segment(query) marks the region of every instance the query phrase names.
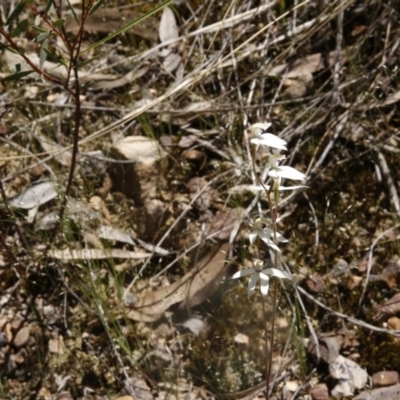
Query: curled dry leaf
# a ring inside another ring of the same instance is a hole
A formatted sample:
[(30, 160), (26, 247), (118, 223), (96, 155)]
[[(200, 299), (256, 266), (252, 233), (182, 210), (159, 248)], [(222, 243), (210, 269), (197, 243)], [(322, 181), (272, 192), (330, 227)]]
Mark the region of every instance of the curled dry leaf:
[(9, 205), (13, 207), (24, 209), (31, 209), (37, 207), (46, 203), (55, 198), (58, 194), (55, 183), (48, 181), (44, 181), (46, 182), (41, 182), (30, 187), (20, 194), (9, 200)]
[[(177, 39), (179, 37), (179, 33), (175, 17), (173, 11), (168, 7), (164, 7), (159, 27), (159, 36), (162, 43)], [(168, 47), (164, 47), (160, 52), (161, 57), (164, 59), (163, 64), (164, 68), (169, 72), (173, 72), (178, 69), (181, 63), (181, 56), (173, 51), (173, 45)]]
[[(320, 338), (318, 343), (319, 351), (322, 360), (329, 364), (335, 361), (338, 356), (343, 343), (343, 337), (340, 335), (333, 336), (328, 336)], [(316, 358), (318, 353), (313, 340), (309, 341), (307, 352), (313, 357)]]
[(131, 236), (125, 232), (117, 228), (116, 228), (109, 226), (104, 225), (100, 226), (97, 232), (99, 237), (102, 239), (113, 241), (116, 241), (133, 245), (135, 245)]
[[(65, 149), (61, 146), (50, 139), (40, 134), (35, 134), (36, 139), (37, 139), (42, 147), (49, 155), (53, 155), (55, 160), (65, 167), (70, 167), (71, 163), (72, 155), (71, 151), (69, 149)], [(79, 159), (79, 153), (78, 155), (78, 161)]]
[[(309, 55), (298, 59), (291, 63), (285, 63), (267, 70), (267, 74), (270, 76), (281, 76), (285, 78), (299, 78), (304, 79), (304, 76), (309, 83), (311, 74), (320, 70), (326, 68), (326, 63), (327, 61), (329, 66), (333, 66), (337, 58), (337, 51), (331, 51), (328, 55), (327, 59), (320, 53)], [(353, 50), (351, 47), (342, 51), (340, 55), (340, 59), (342, 64), (347, 61), (349, 55)]]
[(178, 29), (175, 17), (173, 11), (168, 7), (164, 7), (162, 15), (160, 22), (159, 28), (159, 32), (160, 42), (164, 43), (171, 40), (178, 39), (179, 35)]
[(179, 308), (191, 307), (199, 304), (212, 295), (216, 290), (225, 274), (228, 264), (225, 262), (226, 254), (229, 248), (229, 243), (224, 243), (215, 251), (202, 258), (193, 269), (186, 274), (178, 281), (168, 286), (155, 291), (151, 290), (147, 290), (137, 295), (136, 301), (132, 309), (127, 312), (127, 316), (133, 320), (145, 322), (152, 322), (158, 320), (166, 310), (174, 304), (181, 303)]
[(400, 293), (398, 293), (395, 295), (388, 301), (382, 305), (375, 307), (378, 309), (373, 317), (374, 322), (375, 321), (384, 320), (394, 316), (396, 316), (400, 315)]

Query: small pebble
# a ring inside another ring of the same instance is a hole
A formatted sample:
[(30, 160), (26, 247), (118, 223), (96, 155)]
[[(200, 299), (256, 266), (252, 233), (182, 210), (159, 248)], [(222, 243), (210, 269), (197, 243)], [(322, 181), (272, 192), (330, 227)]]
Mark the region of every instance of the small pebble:
[(23, 346), (28, 342), (30, 334), (30, 328), (29, 326), (25, 326), (18, 331), (14, 338), (13, 343), (17, 348), (19, 348)]
[(377, 388), (382, 387), (391, 386), (396, 384), (399, 383), (399, 373), (395, 371), (382, 371), (376, 373), (372, 376), (372, 380), (373, 386)]
[(313, 387), (310, 393), (313, 400), (329, 400), (329, 392), (327, 386), (324, 384), (318, 384), (314, 387)]

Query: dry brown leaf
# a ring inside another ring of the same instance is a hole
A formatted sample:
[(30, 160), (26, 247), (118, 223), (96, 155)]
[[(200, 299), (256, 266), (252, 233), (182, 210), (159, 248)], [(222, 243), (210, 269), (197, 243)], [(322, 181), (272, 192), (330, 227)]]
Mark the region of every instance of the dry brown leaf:
[(41, 205), (45, 204), (58, 196), (58, 187), (54, 182), (50, 181), (43, 181), (36, 184), (32, 185), (16, 196), (10, 199), (9, 200), (9, 205), (13, 207), (24, 209), (32, 209)]
[(124, 249), (69, 249), (61, 250), (57, 249), (49, 252), (49, 256), (53, 258), (65, 261), (78, 260), (94, 260), (114, 258), (127, 259), (142, 259), (147, 258), (152, 255), (148, 253), (141, 253), (123, 250)]
[(390, 300), (386, 302), (382, 305), (376, 307), (377, 311), (373, 317), (374, 322), (375, 321), (387, 319), (390, 317), (396, 316), (400, 315), (400, 293), (395, 294)]
[[(85, 25), (85, 31), (95, 34), (106, 34), (114, 32), (121, 28), (128, 23), (133, 21), (141, 16), (141, 14), (133, 10), (124, 9), (123, 12), (114, 7), (112, 8), (101, 8), (87, 18)], [(149, 17), (134, 26), (129, 31), (142, 38), (156, 42), (158, 38), (157, 25), (157, 21), (154, 17)], [(74, 34), (77, 34), (79, 30), (79, 26), (74, 18), (70, 18), (65, 25), (67, 31)]]
[(174, 13), (169, 7), (165, 7), (162, 14), (159, 27), (159, 33), (160, 41), (163, 43), (168, 42), (166, 41), (177, 39), (179, 35), (178, 29)]
[(133, 308), (127, 312), (127, 316), (133, 320), (145, 322), (153, 322), (160, 318), (165, 311), (174, 304), (181, 303), (179, 308), (198, 305), (213, 294), (217, 288), (225, 274), (228, 264), (225, 262), (226, 254), (229, 248), (229, 243), (224, 243), (218, 247), (216, 251), (202, 258), (193, 269), (186, 274), (178, 281), (168, 286), (155, 291), (148, 290), (139, 294)]
[(229, 240), (232, 230), (235, 224), (241, 217), (243, 210), (238, 208), (231, 209), (227, 208), (217, 212), (217, 213), (212, 220), (208, 230), (207, 235), (216, 235), (214, 237), (220, 240)]
[[(340, 352), (341, 347), (343, 343), (343, 337), (340, 335), (335, 335), (333, 336), (327, 336), (319, 338), (319, 344), (318, 342), (319, 352), (322, 360), (329, 364), (333, 362), (338, 356)], [(316, 358), (318, 353), (315, 344), (313, 340), (310, 340), (307, 351), (311, 355)]]
[[(61, 146), (50, 139), (39, 134), (35, 134), (36, 139), (39, 141), (43, 149), (50, 155), (57, 155), (53, 158), (62, 165), (70, 168), (71, 163), (72, 155), (70, 150), (66, 150)], [(78, 155), (78, 161), (79, 159), (79, 153)]]
[[(178, 27), (176, 21), (175, 16), (173, 12), (169, 7), (164, 7), (159, 27), (159, 37), (161, 42), (164, 43), (178, 39), (179, 35)], [(165, 69), (169, 72), (173, 72), (179, 68), (181, 64), (181, 56), (172, 50), (177, 46), (172, 44), (171, 46), (163, 48), (160, 52), (160, 54), (163, 59), (163, 65)]]
[[(326, 60), (321, 53), (313, 54), (300, 58), (296, 60), (292, 63), (287, 63), (281, 64), (267, 71), (267, 75), (272, 76), (283, 76), (286, 78), (297, 78), (301, 77), (308, 76), (313, 73), (323, 69), (329, 66), (333, 66), (336, 60), (337, 52), (335, 51), (331, 51)], [(342, 64), (347, 61), (348, 55), (353, 49), (349, 48), (350, 49), (343, 50), (340, 55), (340, 63)]]
[(400, 101), (400, 91), (398, 91), (388, 96), (385, 101), (381, 104), (385, 106), (393, 104), (399, 101)]

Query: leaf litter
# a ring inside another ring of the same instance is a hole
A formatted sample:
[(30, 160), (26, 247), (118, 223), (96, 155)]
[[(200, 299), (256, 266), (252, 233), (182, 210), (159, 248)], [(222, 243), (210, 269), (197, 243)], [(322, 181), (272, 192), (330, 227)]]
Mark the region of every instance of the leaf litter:
[[(58, 221), (59, 204), (71, 162), (71, 99), (66, 95), (61, 103), (53, 100), (54, 86), (32, 74), (25, 76), (22, 88), (3, 81), (3, 90), (13, 101), (12, 110), (4, 115), (8, 129), (1, 137), (1, 168), (6, 192), (14, 194), (0, 210), (6, 245), (27, 268), (27, 280), (12, 271), (8, 252), (1, 255), (0, 271), (5, 292), (1, 297), (0, 330), (11, 344), (16, 340), (22, 348), (1, 347), (7, 391), (16, 398), (23, 398), (36, 387), (24, 372), (28, 364), (32, 371), (41, 370), (32, 354), (31, 339), (43, 338), (50, 360), (57, 356), (57, 372), (69, 378), (58, 388), (45, 373), (39, 396), (53, 398), (58, 389), (77, 398), (86, 398), (79, 381), (98, 396), (145, 396), (177, 394), (206, 398), (229, 391), (236, 398), (262, 390), (263, 352), (257, 340), (266, 329), (255, 316), (261, 313), (245, 300), (245, 288), (221, 284), (229, 269), (225, 253), (234, 253), (243, 264), (252, 262), (246, 246), (257, 199), (266, 204), (246, 165), (245, 125), (270, 119), (279, 135), (297, 145), (289, 162), (312, 171), (305, 199), (297, 195), (285, 197), (282, 206), (287, 215), (281, 228), (296, 236), (293, 247), (288, 247), (286, 260), (302, 290), (308, 290), (303, 311), (311, 322), (305, 335), (321, 338), (328, 331), (338, 332), (345, 320), (353, 339), (328, 345), (346, 359), (349, 355), (370, 374), (383, 369), (397, 369), (395, 356), (388, 363), (382, 354), (368, 356), (381, 345), (392, 346), (390, 353), (396, 354), (396, 341), (382, 332), (397, 333), (395, 298), (398, 285), (396, 273), (386, 268), (397, 252), (398, 236), (372, 247), (375, 259), (371, 275), (357, 268), (376, 237), (393, 226), (393, 211), (389, 205), (398, 191), (398, 118), (393, 108), (397, 103), (397, 11), (392, 1), (384, 7), (378, 2), (332, 2), (328, 10), (321, 10), (311, 2), (282, 17), (277, 3), (227, 5), (196, 2), (178, 4), (101, 47), (87, 51), (93, 59), (81, 68), (83, 128), (80, 133), (79, 164), (66, 210), (67, 229), (56, 235), (50, 249), (45, 248)], [(147, 11), (136, 12), (136, 4), (122, 10), (106, 3), (87, 19), (83, 49)], [(135, 136), (154, 143), (162, 157), (147, 170), (142, 158), (114, 154), (136, 145)], [(274, 359), (285, 347), (292, 351), (293, 336), (279, 327)], [(65, 80), (66, 68), (47, 59), (42, 65), (51, 74)], [(10, 74), (9, 68), (23, 62), (6, 51), (3, 55), (2, 77)], [(124, 307), (120, 293), (135, 277), (129, 307)], [(100, 154), (102, 166), (85, 167), (85, 154)], [(299, 311), (283, 303), (279, 312), (288, 320)], [(37, 67), (42, 63), (33, 42), (27, 53)], [(346, 274), (330, 273), (342, 258), (347, 264)], [(48, 169), (34, 171), (33, 162), (50, 167), (58, 178), (48, 176)], [(89, 200), (100, 194), (104, 208), (94, 209)], [(46, 331), (42, 336), (33, 316), (41, 314)], [(71, 14), (65, 27), (70, 34), (78, 33)], [(237, 331), (249, 339), (244, 344), (235, 341)], [(359, 296), (367, 280), (369, 285), (360, 307)], [(26, 304), (38, 304), (37, 314), (30, 313)], [(200, 257), (187, 250), (201, 245)], [(174, 323), (183, 311), (187, 312), (184, 322)], [(323, 385), (326, 378), (322, 373), (313, 375)], [(231, 206), (247, 210), (230, 215)], [(38, 207), (32, 220), (25, 213)], [(105, 373), (100, 360), (106, 360), (109, 371)], [(221, 302), (211, 297), (223, 291)], [(183, 359), (183, 371), (173, 363)], [(40, 296), (32, 301), (30, 288)], [(25, 385), (14, 385), (14, 375)], [(89, 241), (89, 233), (102, 240)], [(352, 386), (344, 381), (343, 391)], [(75, 360), (84, 359), (85, 368)]]

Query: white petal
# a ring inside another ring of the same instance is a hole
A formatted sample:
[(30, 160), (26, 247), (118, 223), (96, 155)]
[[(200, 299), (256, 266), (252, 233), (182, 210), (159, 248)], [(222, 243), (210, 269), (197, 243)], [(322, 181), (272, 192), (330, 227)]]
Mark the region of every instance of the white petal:
[(260, 290), (262, 294), (264, 297), (268, 295), (269, 289), (269, 279), (268, 275), (261, 273), (259, 274), (260, 280)]
[(280, 252), (281, 252), (278, 246), (276, 245), (271, 241), (262, 240), (266, 243), (266, 244), (274, 250)]
[(255, 137), (260, 136), (261, 133), (266, 133), (266, 131), (271, 125), (271, 123), (256, 123), (251, 126), (252, 137), (253, 135)]
[(301, 180), (299, 181), (305, 180), (306, 176), (306, 175), (289, 166), (282, 166), (275, 169), (271, 169), (268, 174), (272, 179), (285, 178), (295, 180)]
[[(270, 187), (269, 185), (265, 185), (265, 189), (261, 186), (253, 185), (239, 185), (232, 188), (230, 190), (231, 193), (239, 193), (239, 190), (236, 191), (235, 188), (239, 188), (245, 190), (247, 190), (253, 192), (263, 192), (266, 188), (269, 191)], [(284, 187), (286, 186), (281, 186), (279, 187), (279, 191), (283, 191), (296, 190), (302, 188), (307, 188), (307, 186), (303, 185), (299, 185), (297, 186), (290, 186)]]
[(259, 234), (259, 231), (254, 231), (249, 234), (249, 239), (250, 243), (253, 243), (255, 241)]
[[(267, 234), (272, 240), (274, 237), (274, 233), (272, 229), (268, 228), (264, 228), (263, 232)], [(282, 236), (279, 232), (276, 232), (276, 239), (280, 242), (288, 242), (288, 240)], [(261, 238), (261, 235), (260, 236)]]
[(290, 275), (287, 273), (283, 271), (279, 270), (275, 268), (267, 268), (269, 269), (264, 269), (260, 274), (261, 277), (261, 274), (265, 274), (283, 279), (291, 279)]
[(239, 271), (234, 274), (231, 278), (232, 279), (234, 279), (241, 278), (241, 277), (256, 273), (257, 272), (253, 269), (245, 269), (240, 271)]
[(248, 283), (248, 297), (250, 297), (253, 293), (256, 287), (257, 282), (259, 277), (258, 274), (253, 274)]
[(261, 134), (259, 137), (251, 139), (251, 143), (259, 145), (262, 145), (274, 148), (285, 150), (287, 150), (286, 145), (287, 142), (272, 134), (268, 133), (264, 134)]
[(299, 185), (297, 186), (290, 186), (286, 187), (280, 186), (279, 190), (282, 191), (296, 190), (302, 188), (307, 188), (307, 186), (303, 185)]
[(273, 238), (268, 232), (260, 231), (259, 231), (258, 235), (260, 239), (267, 243), (268, 242), (273, 242)]

